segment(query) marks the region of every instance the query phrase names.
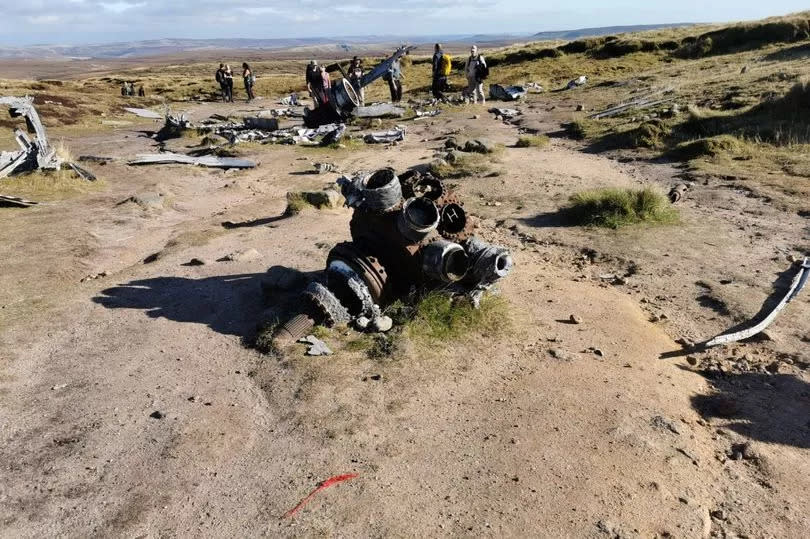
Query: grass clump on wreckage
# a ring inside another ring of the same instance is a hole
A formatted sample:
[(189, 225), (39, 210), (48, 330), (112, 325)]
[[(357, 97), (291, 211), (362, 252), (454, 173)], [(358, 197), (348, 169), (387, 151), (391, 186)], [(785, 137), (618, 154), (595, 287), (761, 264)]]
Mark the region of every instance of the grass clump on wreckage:
[[(461, 202), (444, 183), (427, 172), (409, 171), (399, 178), (390, 167), (373, 172), (337, 179), (348, 206), (354, 210), (350, 223), (351, 241), (337, 244), (327, 256), (325, 277), (305, 284), (295, 304), (296, 309), (285, 323), (268, 327), (258, 337), (257, 344), (260, 349), (277, 352), (304, 338), (312, 345), (315, 339), (310, 335), (316, 325), (331, 327), (351, 324), (362, 332), (388, 332), (395, 322), (384, 313), (387, 307), (417, 298), (434, 297), (440, 293), (460, 309), (479, 308), (486, 292), (511, 271), (514, 261), (506, 248), (490, 244), (473, 235), (473, 220), (465, 211)], [(274, 276), (269, 278), (289, 282), (289, 270)], [(304, 279), (293, 279), (303, 285)]]

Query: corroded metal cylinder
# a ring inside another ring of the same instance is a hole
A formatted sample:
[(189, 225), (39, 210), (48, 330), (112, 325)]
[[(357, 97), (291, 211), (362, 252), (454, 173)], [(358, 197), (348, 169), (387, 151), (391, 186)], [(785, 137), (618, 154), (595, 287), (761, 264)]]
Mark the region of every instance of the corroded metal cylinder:
[(440, 216), (438, 209), (433, 201), (424, 197), (409, 198), (404, 204), (400, 215), (397, 222), (398, 229), (403, 236), (412, 242), (416, 243), (422, 240), (439, 226)]
[(276, 330), (273, 336), (273, 343), (276, 348), (280, 349), (290, 345), (296, 342), (300, 339), (306, 336), (315, 325), (315, 320), (307, 314), (299, 314), (289, 320), (283, 325)]
[(469, 257), (461, 245), (445, 240), (439, 240), (424, 247), (422, 254), (422, 268), (425, 274), (434, 279), (447, 283), (451, 283), (459, 281), (464, 278), (469, 269)]

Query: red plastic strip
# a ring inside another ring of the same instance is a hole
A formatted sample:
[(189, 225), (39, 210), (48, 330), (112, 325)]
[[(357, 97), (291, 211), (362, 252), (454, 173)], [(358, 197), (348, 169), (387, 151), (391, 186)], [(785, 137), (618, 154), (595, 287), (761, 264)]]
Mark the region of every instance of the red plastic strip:
[(356, 478), (358, 474), (345, 474), (332, 477), (318, 484), (318, 486), (308, 495), (304, 498), (291, 510), (284, 514), (282, 518), (289, 518), (293, 516), (308, 503), (317, 493), (338, 483)]

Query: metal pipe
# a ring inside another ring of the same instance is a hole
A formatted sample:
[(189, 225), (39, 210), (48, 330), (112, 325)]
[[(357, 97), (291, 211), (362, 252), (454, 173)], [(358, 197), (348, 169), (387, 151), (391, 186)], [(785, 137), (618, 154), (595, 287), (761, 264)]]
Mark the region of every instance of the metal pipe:
[(409, 240), (416, 243), (421, 241), (439, 226), (440, 216), (438, 209), (433, 201), (424, 197), (416, 197), (408, 199), (404, 204), (402, 211), (397, 222), (397, 226), (401, 234)]
[(431, 243), (423, 249), (423, 256), (422, 267), (425, 274), (434, 279), (447, 283), (451, 283), (459, 281), (464, 278), (469, 269), (470, 261), (468, 256), (461, 245), (445, 240), (440, 240)]

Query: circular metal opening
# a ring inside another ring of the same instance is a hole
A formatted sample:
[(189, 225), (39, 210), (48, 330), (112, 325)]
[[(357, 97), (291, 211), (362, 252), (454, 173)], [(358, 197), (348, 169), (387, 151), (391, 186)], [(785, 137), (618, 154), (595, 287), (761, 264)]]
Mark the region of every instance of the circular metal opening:
[(369, 177), (366, 183), (366, 189), (378, 189), (384, 187), (390, 183), (396, 177), (392, 168), (386, 168), (377, 171)]
[(444, 262), (444, 273), (451, 281), (457, 281), (463, 278), (466, 274), (469, 268), (469, 259), (466, 253), (463, 249), (453, 249), (446, 254)]
[(431, 228), (436, 226), (439, 220), (439, 210), (431, 200), (423, 198), (416, 198), (408, 200), (405, 205), (404, 210), (408, 223), (414, 228), (421, 230)]
[(443, 206), (441, 213), (441, 232), (449, 234), (458, 234), (464, 230), (467, 222), (466, 212), (464, 210), (459, 204), (453, 203)]

